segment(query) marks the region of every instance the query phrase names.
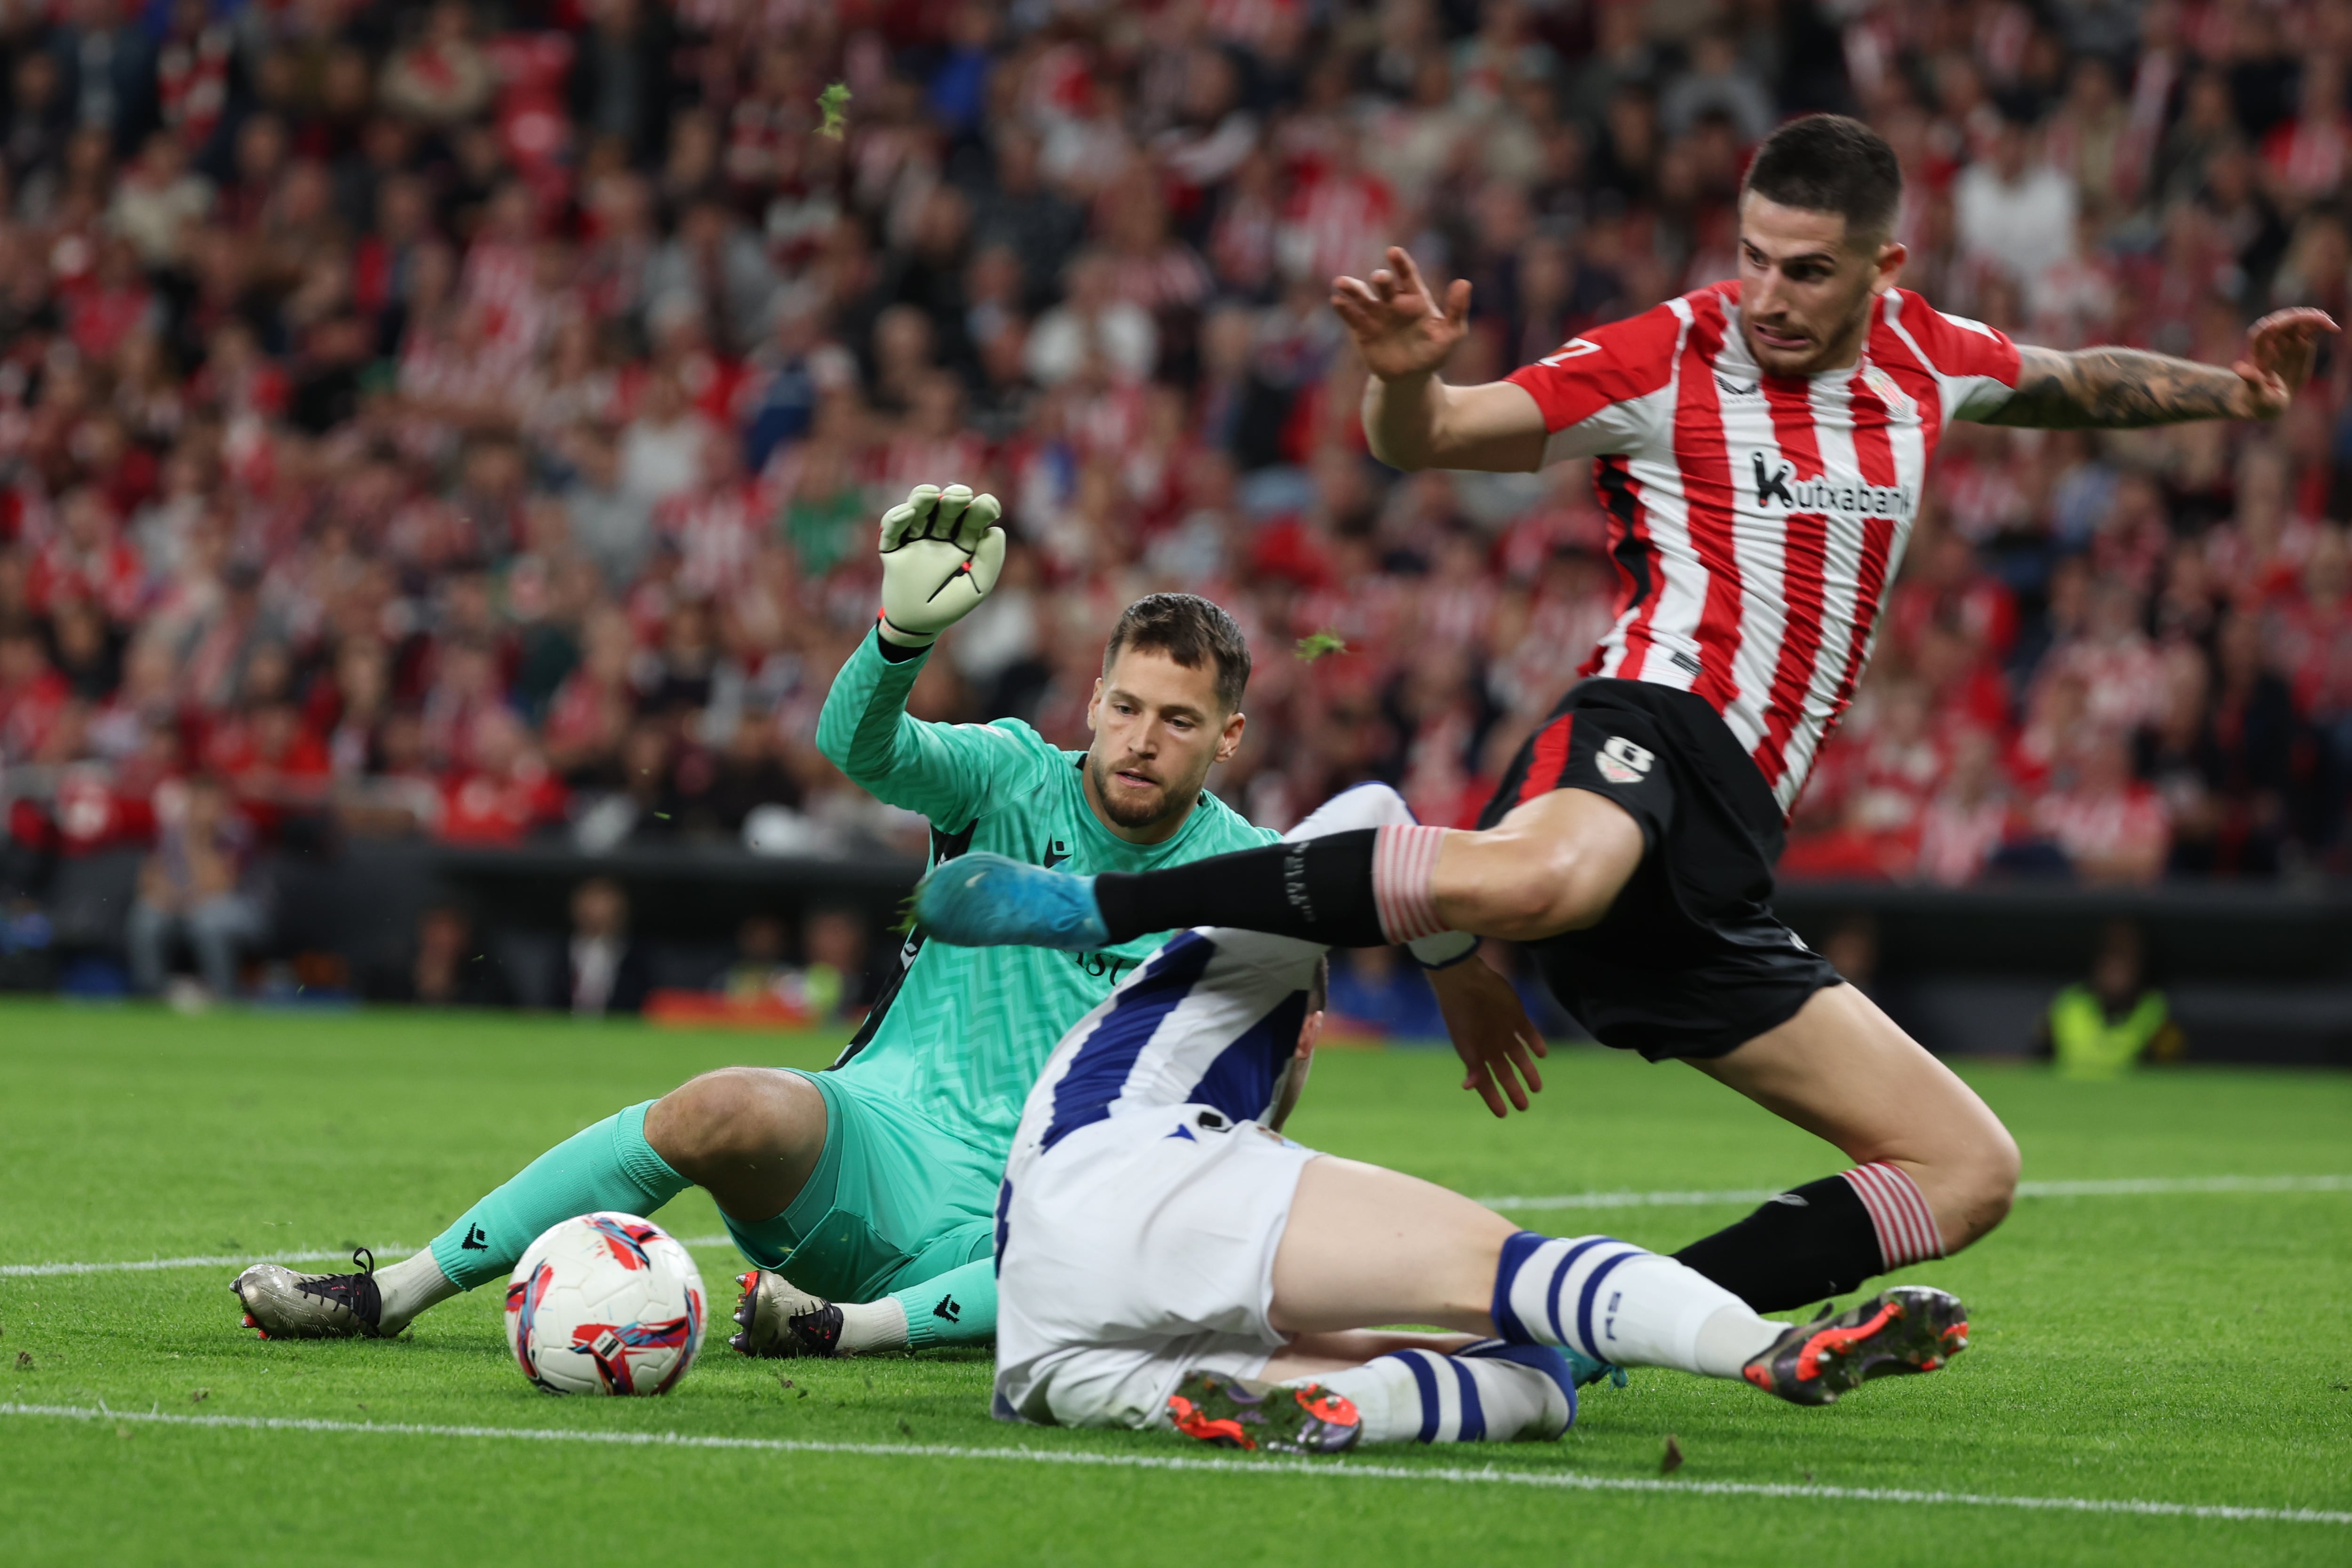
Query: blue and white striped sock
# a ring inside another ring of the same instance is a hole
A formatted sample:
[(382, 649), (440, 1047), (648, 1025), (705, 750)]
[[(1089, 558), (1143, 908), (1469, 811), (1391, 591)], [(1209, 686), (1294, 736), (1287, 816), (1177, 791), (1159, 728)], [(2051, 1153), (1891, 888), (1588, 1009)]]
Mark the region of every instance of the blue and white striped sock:
[(1363, 1422), (1363, 1441), (1430, 1443), (1555, 1439), (1572, 1424), (1577, 1405), (1566, 1359), (1551, 1347), (1511, 1344), (1487, 1339), (1452, 1355), (1419, 1348), (1389, 1354), (1362, 1365), (1311, 1379), (1354, 1403)]
[[(1729, 1339), (1767, 1344), (1779, 1329), (1749, 1310), (1736, 1295), (1674, 1260), (1607, 1237), (1554, 1239), (1522, 1230), (1503, 1245), (1490, 1312), (1501, 1337), (1508, 1343), (1564, 1345), (1595, 1359), (1620, 1365), (1663, 1365), (1709, 1375), (1737, 1375), (1715, 1347), (1735, 1319), (1740, 1327)], [(1727, 1314), (1708, 1341), (1708, 1354), (1701, 1355), (1702, 1330), (1720, 1314)]]

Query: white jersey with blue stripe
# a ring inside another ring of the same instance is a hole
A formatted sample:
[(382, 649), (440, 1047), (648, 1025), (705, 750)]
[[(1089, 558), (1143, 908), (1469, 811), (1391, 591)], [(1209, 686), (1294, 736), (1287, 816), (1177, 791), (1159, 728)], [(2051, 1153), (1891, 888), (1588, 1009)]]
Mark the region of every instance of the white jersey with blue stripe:
[(1221, 927), (1201, 927), (1172, 938), (1064, 1038), (1029, 1096), (1008, 1166), (1008, 1179), (1016, 1179), (1025, 1165), (1078, 1128), (1129, 1112), (1177, 1104), (1198, 1104), (1216, 1110), (1234, 1122), (1262, 1120), (1270, 1113), (1281, 1076), (1295, 1054), (1316, 967), (1327, 949), (1314, 942)]
[[(1226, 927), (1195, 927), (1170, 940), (1063, 1038), (1028, 1097), (1008, 1165), (1008, 1179), (1076, 1128), (1134, 1110), (1180, 1104), (1205, 1105), (1235, 1121), (1262, 1121), (1271, 1111), (1282, 1076), (1294, 1056), (1315, 968), (1328, 949), (1318, 943)], [(1349, 830), (1412, 823), (1413, 817), (1401, 797), (1386, 785), (1362, 785), (1334, 797), (1286, 836), (1297, 841)]]

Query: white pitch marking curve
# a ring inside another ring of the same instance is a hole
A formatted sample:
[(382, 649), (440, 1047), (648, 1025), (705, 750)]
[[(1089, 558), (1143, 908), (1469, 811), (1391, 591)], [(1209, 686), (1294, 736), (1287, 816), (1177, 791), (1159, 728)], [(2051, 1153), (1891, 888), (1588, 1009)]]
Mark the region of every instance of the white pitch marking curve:
[[(2092, 1180), (2021, 1181), (2015, 1195), (2021, 1198), (2094, 1197), (2293, 1192), (2333, 1192), (2352, 1190), (2352, 1176), (2323, 1175), (2315, 1176), (2221, 1176), (2202, 1177), (2153, 1177)], [(1758, 1188), (1704, 1191), (1598, 1192), (1547, 1196), (1511, 1196), (1483, 1197), (1475, 1200), (1492, 1208), (1530, 1210), (1674, 1207), (1764, 1202), (1786, 1189)]]
[[(2021, 1182), (2017, 1190), (2021, 1198), (2104, 1197), (2352, 1191), (2352, 1175), (2233, 1176)], [(1495, 1209), (1524, 1211), (1706, 1206), (1763, 1202), (1781, 1189), (1755, 1188), (1705, 1191), (1595, 1192), (1562, 1195), (1488, 1197), (1475, 1200)], [(350, 1249), (278, 1252), (265, 1256), (218, 1254), (117, 1261), (69, 1261), (0, 1264), (0, 1278), (68, 1276), (120, 1272), (145, 1272), (193, 1268), (234, 1268), (262, 1260), (284, 1263), (345, 1260)], [(732, 1245), (724, 1233), (680, 1239), (689, 1248), (714, 1248)], [(386, 1260), (409, 1256), (420, 1249), (404, 1243), (384, 1243), (373, 1249)]]
[(725, 1437), (679, 1433), (539, 1428), (125, 1412), (79, 1406), (0, 1403), (0, 1416), (247, 1430), (759, 1451), (1255, 1475), (1268, 1474), (1462, 1485), (1513, 1485), (1558, 1490), (1983, 1508), (2219, 1521), (2352, 1526), (2352, 1511), (2176, 1502), (2153, 1500), (2074, 1498), (1816, 1485), (1656, 1479), (1499, 1467), (1414, 1467), (1346, 1459), (1231, 1461), (1182, 1457), (1007, 1447), (848, 1443)]

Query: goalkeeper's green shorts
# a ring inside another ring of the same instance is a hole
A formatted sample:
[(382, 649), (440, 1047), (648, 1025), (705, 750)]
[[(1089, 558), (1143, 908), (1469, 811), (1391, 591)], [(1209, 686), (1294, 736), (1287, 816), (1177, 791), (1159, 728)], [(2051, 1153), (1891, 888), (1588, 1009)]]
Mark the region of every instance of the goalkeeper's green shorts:
[(739, 1249), (759, 1266), (783, 1273), (798, 1288), (839, 1301), (869, 1301), (990, 1255), (1003, 1161), (955, 1138), (904, 1103), (864, 1087), (856, 1080), (827, 1072), (803, 1073), (825, 1098), (828, 1128), (821, 1160), (794, 1202), (781, 1216), (755, 1225), (723, 1217)]

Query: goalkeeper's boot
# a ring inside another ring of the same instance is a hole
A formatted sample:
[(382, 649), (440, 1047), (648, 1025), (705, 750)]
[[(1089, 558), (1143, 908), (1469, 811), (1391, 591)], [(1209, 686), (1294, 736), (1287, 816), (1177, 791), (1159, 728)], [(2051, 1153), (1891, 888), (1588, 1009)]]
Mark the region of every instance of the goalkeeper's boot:
[(1108, 946), (1110, 939), (1093, 893), (1094, 878), (1045, 870), (999, 854), (974, 851), (935, 866), (916, 887), (911, 909), (918, 930), (950, 946), (1025, 946), (1073, 951), (1089, 950)]
[(1266, 1386), (1213, 1373), (1195, 1373), (1186, 1377), (1166, 1402), (1165, 1414), (1174, 1429), (1184, 1437), (1222, 1448), (1305, 1454), (1338, 1454), (1354, 1448), (1361, 1437), (1361, 1417), (1351, 1401), (1312, 1382)]
[(738, 1352), (753, 1357), (781, 1359), (802, 1357), (832, 1358), (838, 1355), (844, 1319), (840, 1307), (794, 1287), (780, 1274), (756, 1268), (739, 1278), (741, 1294), (733, 1316), (740, 1329), (728, 1342)]
[(382, 1326), (382, 1297), (374, 1278), (375, 1262), (370, 1250), (360, 1247), (352, 1254), (359, 1271), (338, 1274), (300, 1274), (274, 1262), (252, 1265), (238, 1275), (230, 1287), (244, 1305), (244, 1325), (257, 1330), (261, 1339), (388, 1337)]
[(1561, 1351), (1570, 1366), (1575, 1386), (1589, 1386), (1607, 1378), (1615, 1387), (1622, 1388), (1628, 1385), (1628, 1375), (1623, 1367), (1591, 1356), (1570, 1346), (1560, 1346)]
[(1787, 1401), (1803, 1405), (1827, 1405), (1863, 1383), (1881, 1376), (1932, 1372), (1969, 1344), (1966, 1312), (1958, 1298), (1928, 1287), (1905, 1286), (1887, 1290), (1843, 1312), (1792, 1327), (1742, 1369), (1747, 1381)]

